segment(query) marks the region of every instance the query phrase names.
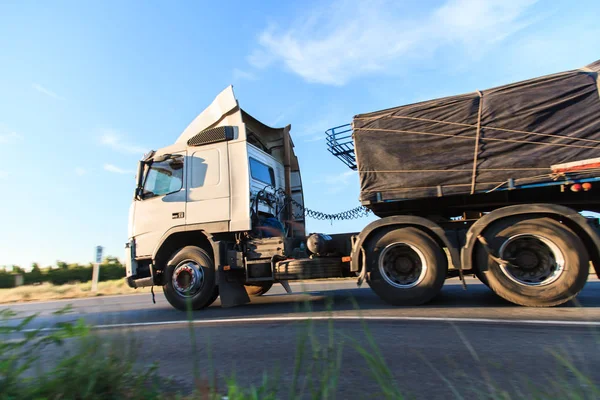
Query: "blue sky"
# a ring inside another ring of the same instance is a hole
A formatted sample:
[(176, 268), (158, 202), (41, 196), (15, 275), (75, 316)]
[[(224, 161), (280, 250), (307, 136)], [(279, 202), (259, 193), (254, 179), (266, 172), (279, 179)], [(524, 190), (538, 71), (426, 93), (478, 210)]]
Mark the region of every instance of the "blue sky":
[[(358, 206), (358, 178), (326, 151), (323, 130), (351, 121), (352, 115), (432, 98), (487, 88), (512, 81), (584, 66), (600, 57), (599, 2), (526, 0), (354, 1), (347, 0), (291, 2), (271, 1), (252, 2), (68, 1), (41, 2), (0, 0), (0, 207), (0, 265), (53, 264), (57, 261), (90, 262), (97, 244), (105, 246), (107, 253), (121, 257), (127, 234), (127, 214), (132, 195), (136, 162), (145, 150), (170, 145), (197, 114), (225, 87), (232, 83), (241, 106), (264, 123), (279, 126), (292, 123), (292, 135), (301, 164), (307, 206), (327, 212), (336, 212)], [(346, 222), (308, 222), (309, 231), (338, 232), (360, 230), (369, 219)]]

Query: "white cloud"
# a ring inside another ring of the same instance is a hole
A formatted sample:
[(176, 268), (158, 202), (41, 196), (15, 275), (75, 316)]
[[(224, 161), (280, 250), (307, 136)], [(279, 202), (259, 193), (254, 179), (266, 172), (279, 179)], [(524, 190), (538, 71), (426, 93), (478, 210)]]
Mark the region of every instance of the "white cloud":
[(234, 67), (233, 72), (233, 80), (235, 81), (248, 80), (252, 81), (257, 80), (257, 78), (255, 74), (251, 72), (242, 70)]
[(33, 89), (41, 93), (58, 100), (65, 100), (65, 99), (49, 89), (37, 83), (33, 83), (32, 86)]
[(7, 171), (0, 170), (0, 179), (3, 179), (8, 177), (9, 175)]
[(306, 142), (315, 142), (325, 138), (325, 131), (331, 127), (338, 126), (352, 119), (352, 114), (342, 108), (335, 106), (331, 106), (321, 110), (321, 114), (314, 115), (312, 119), (307, 119), (298, 126), (292, 128), (293, 137)]
[(23, 136), (16, 132), (12, 131), (10, 132), (1, 132), (0, 135), (0, 143), (5, 144), (13, 143), (19, 141), (23, 139)]
[(114, 130), (108, 129), (104, 130), (100, 138), (101, 144), (123, 153), (137, 154), (142, 155), (147, 152), (146, 148), (140, 146), (134, 145), (123, 140), (120, 134)]
[(106, 171), (119, 174), (134, 174), (135, 172), (131, 170), (128, 170), (120, 168), (112, 164), (105, 164), (103, 168)]
[(313, 183), (325, 186), (327, 194), (334, 194), (340, 192), (357, 179), (358, 175), (357, 171), (349, 170), (341, 173), (325, 175), (320, 179), (313, 181)]
[(74, 171), (77, 176), (81, 176), (85, 175), (87, 171), (84, 168), (80, 167), (76, 167)]
[(275, 127), (286, 118), (286, 115), (283, 113), (281, 113), (269, 124), (270, 126)]
[(306, 142), (307, 143), (320, 141), (325, 139), (325, 136), (323, 135), (317, 135), (310, 138), (304, 140), (304, 142)]
[(374, 72), (391, 72), (400, 64), (432, 55), (438, 50), (447, 49), (461, 56), (478, 57), (487, 51), (495, 44), (530, 24), (532, 20), (526, 17), (526, 12), (537, 0), (448, 0), (441, 6), (425, 14), (407, 14), (404, 3), (393, 0), (382, 0), (371, 2), (355, 0), (336, 0), (330, 5), (318, 8), (292, 22), (287, 29), (280, 29), (275, 26), (268, 27), (258, 37), (259, 46), (247, 59), (255, 68), (264, 68), (278, 61), (288, 69), (309, 82), (337, 85), (343, 85), (355, 77)]

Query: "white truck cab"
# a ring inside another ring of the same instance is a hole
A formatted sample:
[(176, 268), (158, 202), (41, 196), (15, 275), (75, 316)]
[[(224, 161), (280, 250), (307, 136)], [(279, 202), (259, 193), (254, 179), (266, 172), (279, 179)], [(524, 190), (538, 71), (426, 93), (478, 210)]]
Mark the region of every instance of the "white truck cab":
[[(139, 163), (136, 189), (130, 212), (126, 264), (127, 279), (132, 288), (166, 283), (163, 280), (168, 262), (177, 251), (188, 246), (198, 247), (215, 263), (222, 261), (220, 243), (239, 244), (243, 238), (301, 237), (305, 235), (304, 217), (302, 212), (303, 196), (299, 166), (289, 134), (290, 127), (272, 128), (263, 124), (241, 109), (230, 86), (218, 95), (210, 106), (197, 116), (172, 145), (149, 153)], [(175, 286), (187, 290), (185, 283), (174, 280)], [(199, 280), (206, 278), (197, 273), (190, 276)], [(174, 276), (184, 278), (182, 272)], [(283, 198), (294, 199), (292, 203)]]

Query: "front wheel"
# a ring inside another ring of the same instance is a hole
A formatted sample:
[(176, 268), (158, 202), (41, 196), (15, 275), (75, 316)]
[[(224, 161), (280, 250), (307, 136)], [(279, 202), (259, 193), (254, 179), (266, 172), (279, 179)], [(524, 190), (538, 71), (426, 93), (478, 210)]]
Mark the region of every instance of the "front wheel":
[(163, 287), (163, 291), (168, 302), (177, 309), (182, 310), (186, 310), (189, 308), (196, 310), (204, 308), (210, 305), (215, 300), (218, 295), (218, 288), (215, 283), (215, 270), (213, 261), (206, 251), (196, 246), (187, 246), (175, 252), (167, 264), (165, 271), (165, 284)]
[(502, 220), (493, 224), (483, 234), (490, 248), (496, 251), (499, 257), (508, 263), (501, 265), (490, 258), (485, 248), (479, 244), (476, 248), (475, 256), (476, 267), (482, 272), (491, 289), (501, 297), (513, 303), (526, 306), (543, 307), (555, 306), (569, 301), (581, 291), (587, 280), (589, 268), (589, 258), (582, 240), (567, 226), (549, 218), (521, 218)]
[(367, 267), (370, 272), (369, 285), (382, 299), (393, 305), (420, 305), (428, 302), (440, 292), (446, 278), (448, 266), (447, 257), (439, 244), (423, 231), (412, 227), (406, 227), (381, 232), (370, 240), (365, 249), (367, 253)]

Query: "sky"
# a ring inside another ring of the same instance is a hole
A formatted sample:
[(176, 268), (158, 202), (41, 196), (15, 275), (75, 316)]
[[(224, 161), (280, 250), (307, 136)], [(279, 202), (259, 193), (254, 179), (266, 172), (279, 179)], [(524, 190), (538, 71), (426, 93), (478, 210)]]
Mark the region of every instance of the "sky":
[[(189, 123), (227, 86), (232, 84), (241, 107), (263, 122), (273, 126), (292, 125), (291, 133), (301, 165), (307, 207), (326, 212), (336, 212), (358, 207), (358, 176), (327, 152), (323, 133), (327, 128), (351, 122), (353, 115), (438, 97), (462, 93), (583, 66), (600, 58), (599, 1), (505, 0), (370, 0), (247, 1), (210, 2), (206, 1), (61, 1), (45, 2), (0, 0), (0, 264), (28, 266), (35, 261), (46, 267), (60, 261), (85, 263), (93, 261), (95, 246), (104, 245), (106, 254), (122, 257), (127, 236), (127, 215), (133, 192), (136, 164), (144, 152), (172, 144)], [(308, 232), (335, 232), (359, 231), (374, 217), (345, 222), (308, 221)]]

